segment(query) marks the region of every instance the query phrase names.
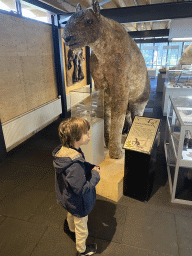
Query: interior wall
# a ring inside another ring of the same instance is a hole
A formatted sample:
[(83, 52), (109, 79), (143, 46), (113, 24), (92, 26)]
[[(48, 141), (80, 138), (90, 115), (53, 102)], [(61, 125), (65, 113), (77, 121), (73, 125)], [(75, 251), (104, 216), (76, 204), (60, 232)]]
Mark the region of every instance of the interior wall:
[(54, 55), (52, 33), (52, 28), (50, 25), (27, 19), (16, 17), (1, 13), (0, 18), (1, 43), (0, 52), (0, 115), (2, 124), (29, 111), (57, 98), (58, 94), (55, 73)]

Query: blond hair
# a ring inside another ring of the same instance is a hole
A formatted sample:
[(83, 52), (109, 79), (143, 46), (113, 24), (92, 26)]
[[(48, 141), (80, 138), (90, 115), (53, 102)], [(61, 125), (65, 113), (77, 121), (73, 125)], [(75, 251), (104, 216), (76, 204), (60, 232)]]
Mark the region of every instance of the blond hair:
[(73, 148), (74, 146), (75, 141), (79, 141), (81, 138), (83, 133), (88, 133), (86, 132), (90, 129), (90, 125), (88, 121), (82, 118), (78, 117), (70, 117), (61, 122), (58, 129), (60, 141), (61, 141), (62, 146), (70, 148)]

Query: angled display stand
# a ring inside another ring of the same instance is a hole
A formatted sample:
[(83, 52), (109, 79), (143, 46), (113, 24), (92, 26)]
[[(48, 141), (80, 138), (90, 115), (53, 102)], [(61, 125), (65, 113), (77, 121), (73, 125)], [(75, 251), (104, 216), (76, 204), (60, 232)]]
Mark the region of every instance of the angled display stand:
[(129, 133), (124, 145), (125, 153), (125, 165), (123, 185), (123, 194), (125, 195), (141, 201), (148, 201), (150, 194), (152, 190), (154, 174), (154, 164), (156, 161), (156, 153), (159, 140), (159, 134), (158, 130), (160, 122), (160, 120), (158, 119), (144, 117), (140, 117), (136, 116), (132, 125)]

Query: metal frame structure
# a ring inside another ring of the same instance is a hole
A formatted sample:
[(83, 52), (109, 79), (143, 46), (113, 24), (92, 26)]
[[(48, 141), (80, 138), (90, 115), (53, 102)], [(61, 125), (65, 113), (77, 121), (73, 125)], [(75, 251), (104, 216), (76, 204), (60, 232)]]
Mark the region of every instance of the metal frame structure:
[(57, 25), (58, 24), (57, 17), (56, 15), (52, 15), (52, 29), (53, 41), (54, 49), (55, 67), (55, 71), (57, 83), (58, 93), (58, 95), (61, 95), (62, 109), (62, 118), (67, 117), (67, 106), (66, 102), (67, 102), (66, 98), (65, 85), (65, 80), (64, 67), (63, 63), (64, 63), (62, 52), (62, 41), (61, 34)]
[(87, 77), (87, 84), (90, 84), (90, 88), (92, 88), (92, 78), (90, 72), (90, 47), (86, 46), (85, 51), (86, 49), (86, 63)]

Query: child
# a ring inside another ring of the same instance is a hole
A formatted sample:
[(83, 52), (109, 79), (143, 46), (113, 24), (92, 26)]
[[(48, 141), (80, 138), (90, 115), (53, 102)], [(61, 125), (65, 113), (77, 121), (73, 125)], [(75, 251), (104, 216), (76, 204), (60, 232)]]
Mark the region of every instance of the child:
[(61, 122), (59, 126), (59, 136), (62, 145), (58, 146), (53, 152), (54, 160), (54, 165), (56, 173), (55, 178), (56, 193), (57, 197), (57, 202), (63, 206), (68, 211), (66, 224), (67, 224), (70, 233), (76, 237), (76, 242), (77, 256), (84, 255), (92, 255), (96, 253), (97, 245), (93, 244), (86, 247), (86, 240), (88, 236), (88, 229), (87, 227), (88, 215), (91, 211), (96, 201), (96, 194), (95, 187), (100, 179), (100, 168), (85, 161), (85, 157), (79, 146), (88, 144), (89, 140), (89, 135), (88, 131), (90, 127), (89, 123), (85, 119), (77, 117), (71, 117)]

